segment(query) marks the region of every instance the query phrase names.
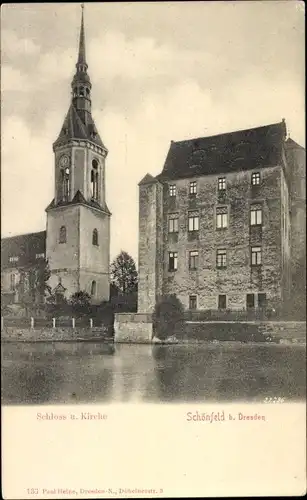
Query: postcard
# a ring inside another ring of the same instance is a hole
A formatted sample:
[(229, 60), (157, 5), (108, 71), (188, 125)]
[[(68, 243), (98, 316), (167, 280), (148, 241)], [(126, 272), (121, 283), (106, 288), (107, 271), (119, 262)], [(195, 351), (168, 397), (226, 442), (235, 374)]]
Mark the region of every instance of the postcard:
[(306, 236), (304, 59), (305, 11), (301, 1), (254, 1), (246, 2), (140, 2), (3, 4), (1, 14), (2, 167), (1, 324), (2, 496), (6, 499), (233, 497), (305, 495), (306, 487)]

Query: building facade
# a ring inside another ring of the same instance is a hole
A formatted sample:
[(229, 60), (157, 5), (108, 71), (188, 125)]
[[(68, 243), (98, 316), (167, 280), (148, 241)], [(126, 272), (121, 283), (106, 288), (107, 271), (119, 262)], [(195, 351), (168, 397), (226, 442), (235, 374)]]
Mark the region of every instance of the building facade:
[(300, 259), (305, 255), (305, 202), (305, 150), (286, 136), (286, 125), (283, 121), (272, 125), (209, 137), (171, 143), (162, 172), (155, 178), (148, 173), (139, 184), (139, 312), (152, 312), (156, 302), (162, 295), (175, 294), (187, 309), (238, 309), (276, 307), (289, 303), (292, 289), (293, 258)]
[(82, 289), (91, 295), (93, 303), (109, 300), (110, 221), (111, 214), (106, 204), (105, 165), (108, 151), (101, 139), (94, 122), (91, 111), (91, 84), (86, 59), (83, 8), (82, 13), (78, 56), (75, 74), (71, 84), (72, 92), (71, 103), (59, 135), (53, 145), (54, 159), (54, 198), (46, 209), (47, 219), (46, 231), (2, 239), (2, 293), (11, 296), (16, 303), (20, 300), (20, 294), (27, 289), (27, 284), (41, 261), (47, 259), (51, 273), (49, 284), (52, 290), (60, 292), (67, 297)]

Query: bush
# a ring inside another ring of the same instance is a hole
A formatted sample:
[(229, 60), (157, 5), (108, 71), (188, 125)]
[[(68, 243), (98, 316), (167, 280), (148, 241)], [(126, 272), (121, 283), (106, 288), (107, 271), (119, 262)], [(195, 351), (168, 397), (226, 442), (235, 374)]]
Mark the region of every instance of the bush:
[(71, 306), (73, 315), (78, 318), (89, 315), (91, 311), (91, 299), (90, 295), (86, 292), (82, 290), (78, 291), (80, 292), (76, 292), (71, 296), (70, 301)]
[(182, 335), (184, 328), (185, 323), (184, 320), (184, 309), (182, 304), (175, 294), (162, 297), (156, 304), (153, 315), (153, 327), (155, 335), (160, 339), (163, 340), (173, 335)]

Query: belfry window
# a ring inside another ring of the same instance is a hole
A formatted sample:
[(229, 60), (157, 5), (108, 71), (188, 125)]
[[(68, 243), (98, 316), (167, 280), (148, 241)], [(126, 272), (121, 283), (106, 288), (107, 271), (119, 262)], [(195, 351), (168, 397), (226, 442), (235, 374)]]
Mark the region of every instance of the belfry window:
[(98, 246), (98, 232), (96, 228), (93, 230), (92, 239), (92, 244), (96, 246)]
[(98, 161), (94, 159), (92, 162), (91, 179), (91, 193), (92, 199), (97, 200), (98, 200), (98, 181), (99, 177), (98, 170)]
[(62, 192), (62, 201), (69, 201), (70, 189), (70, 170), (67, 166), (67, 168), (61, 170), (61, 174)]
[(66, 239), (67, 237), (66, 232), (66, 228), (67, 227), (63, 226), (60, 228), (59, 235), (59, 243), (66, 243)]

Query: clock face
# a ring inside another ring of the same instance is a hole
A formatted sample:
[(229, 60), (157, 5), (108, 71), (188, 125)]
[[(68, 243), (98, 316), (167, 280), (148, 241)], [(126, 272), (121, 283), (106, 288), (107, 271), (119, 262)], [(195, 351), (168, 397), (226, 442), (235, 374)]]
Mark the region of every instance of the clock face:
[(61, 167), (67, 167), (69, 164), (69, 157), (66, 155), (62, 155), (59, 161), (60, 168)]

